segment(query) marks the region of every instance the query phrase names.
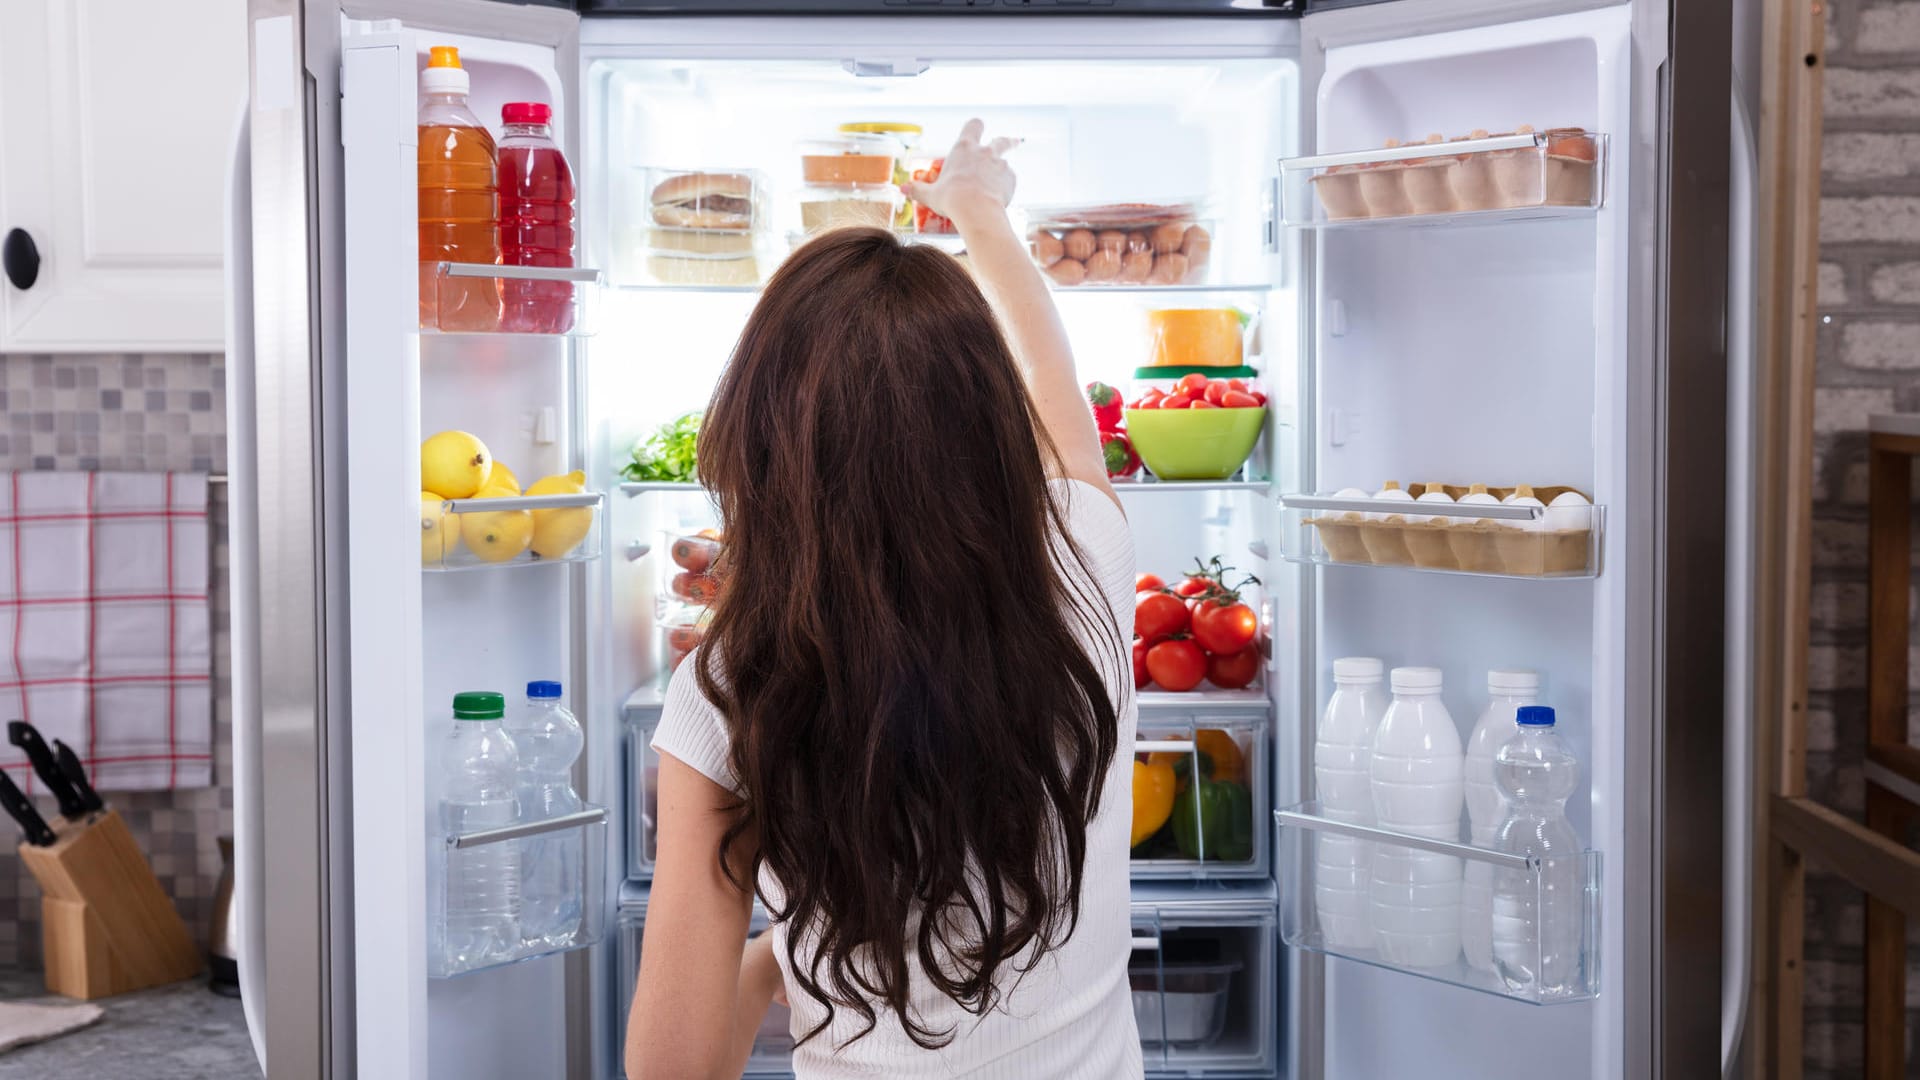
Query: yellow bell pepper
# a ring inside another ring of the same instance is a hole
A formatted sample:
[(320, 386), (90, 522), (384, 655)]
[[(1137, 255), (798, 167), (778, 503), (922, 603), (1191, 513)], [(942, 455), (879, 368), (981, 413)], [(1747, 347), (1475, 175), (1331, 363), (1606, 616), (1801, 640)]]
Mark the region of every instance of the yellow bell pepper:
[(1176, 791), (1176, 781), (1172, 766), (1162, 763), (1145, 763), (1135, 760), (1133, 767), (1132, 793), (1133, 797), (1130, 846), (1137, 846), (1156, 833), (1166, 823), (1172, 812)]
[[(1246, 784), (1244, 752), (1230, 733), (1219, 729), (1198, 729), (1194, 736), (1195, 748), (1206, 757), (1201, 768), (1207, 779)], [(1171, 767), (1188, 758), (1188, 754), (1162, 751), (1149, 754), (1148, 761), (1152, 764), (1161, 764)], [(1186, 788), (1186, 778), (1183, 774), (1180, 778), (1180, 788)]]

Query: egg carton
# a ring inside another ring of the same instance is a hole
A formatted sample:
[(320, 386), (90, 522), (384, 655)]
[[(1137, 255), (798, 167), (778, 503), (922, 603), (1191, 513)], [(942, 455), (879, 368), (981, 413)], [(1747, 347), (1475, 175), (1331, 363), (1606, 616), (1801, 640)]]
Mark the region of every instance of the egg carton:
[[(1301, 554), (1296, 561), (1416, 568), (1443, 572), (1526, 577), (1592, 576), (1597, 570), (1602, 507), (1587, 505), (1587, 496), (1573, 487), (1552, 485), (1530, 488), (1535, 498), (1545, 505), (1570, 492), (1581, 497), (1582, 505), (1538, 508), (1520, 506), (1460, 504), (1459, 500), (1475, 489), (1458, 485), (1414, 484), (1405, 489), (1414, 502), (1396, 503), (1362, 497), (1289, 496), (1282, 500), (1289, 510), (1300, 515), (1301, 530), (1311, 527), (1319, 545)], [(1483, 487), (1485, 494), (1502, 501), (1520, 491), (1521, 487)], [(1429, 489), (1447, 492), (1448, 501), (1417, 502)]]

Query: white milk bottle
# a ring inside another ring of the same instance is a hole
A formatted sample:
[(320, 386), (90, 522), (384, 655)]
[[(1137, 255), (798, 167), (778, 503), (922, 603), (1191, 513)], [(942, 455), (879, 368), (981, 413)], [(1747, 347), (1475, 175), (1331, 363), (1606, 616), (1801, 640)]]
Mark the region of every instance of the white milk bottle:
[[(1540, 676), (1528, 670), (1492, 670), (1487, 677), (1489, 703), (1466, 742), (1464, 773), (1466, 809), (1469, 817), (1471, 842), (1477, 847), (1492, 848), (1496, 832), (1505, 815), (1504, 801), (1494, 781), (1494, 758), (1497, 751), (1516, 731), (1516, 715), (1520, 707), (1537, 703)], [(1467, 962), (1478, 970), (1494, 970), (1491, 949), (1492, 919), (1492, 865), (1468, 860), (1463, 866), (1461, 943)]]
[[(1394, 668), (1389, 679), (1394, 697), (1376, 732), (1370, 762), (1370, 789), (1377, 823), (1381, 828), (1458, 843), (1463, 799), (1463, 753), (1457, 729), (1441, 698), (1442, 672), (1435, 667)], [(1370, 908), (1377, 950), (1390, 963), (1419, 967), (1443, 966), (1454, 961), (1460, 954), (1461, 865), (1458, 857), (1376, 842), (1371, 863)]]
[[(1317, 795), (1323, 815), (1331, 820), (1362, 825), (1373, 823), (1370, 766), (1374, 733), (1387, 707), (1381, 659), (1351, 656), (1333, 661), (1335, 689), (1317, 730), (1313, 759)], [(1314, 892), (1316, 913), (1325, 944), (1345, 948), (1369, 948), (1374, 945), (1368, 908), (1371, 843), (1330, 833), (1316, 833)]]

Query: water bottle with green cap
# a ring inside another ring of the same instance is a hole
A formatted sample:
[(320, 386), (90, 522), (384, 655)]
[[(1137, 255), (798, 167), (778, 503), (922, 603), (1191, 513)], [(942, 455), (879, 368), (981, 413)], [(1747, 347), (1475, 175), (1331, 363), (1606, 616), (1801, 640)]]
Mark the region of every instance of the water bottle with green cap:
[[(448, 838), (508, 826), (517, 822), (516, 778), (518, 757), (502, 722), (506, 705), (501, 693), (482, 691), (457, 693), (453, 700), (454, 722), (441, 754), (444, 779), (440, 810), (441, 824)], [(442, 946), (446, 969), (455, 973), (510, 959), (520, 952), (520, 846), (512, 840), (463, 848), (448, 846), (444, 884), (445, 896)]]

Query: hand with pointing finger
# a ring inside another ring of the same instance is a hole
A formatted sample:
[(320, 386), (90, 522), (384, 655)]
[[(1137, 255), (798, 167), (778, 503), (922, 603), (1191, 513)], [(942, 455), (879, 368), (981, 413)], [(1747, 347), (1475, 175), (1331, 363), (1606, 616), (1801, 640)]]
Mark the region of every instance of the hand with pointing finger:
[(963, 231), (971, 225), (997, 217), (1003, 221), (1015, 189), (1015, 175), (1004, 159), (1004, 154), (1018, 144), (1020, 140), (1002, 137), (983, 143), (984, 123), (977, 118), (967, 121), (944, 161), (938, 178), (932, 182), (912, 181), (902, 185), (903, 192), (914, 201), (951, 220)]

